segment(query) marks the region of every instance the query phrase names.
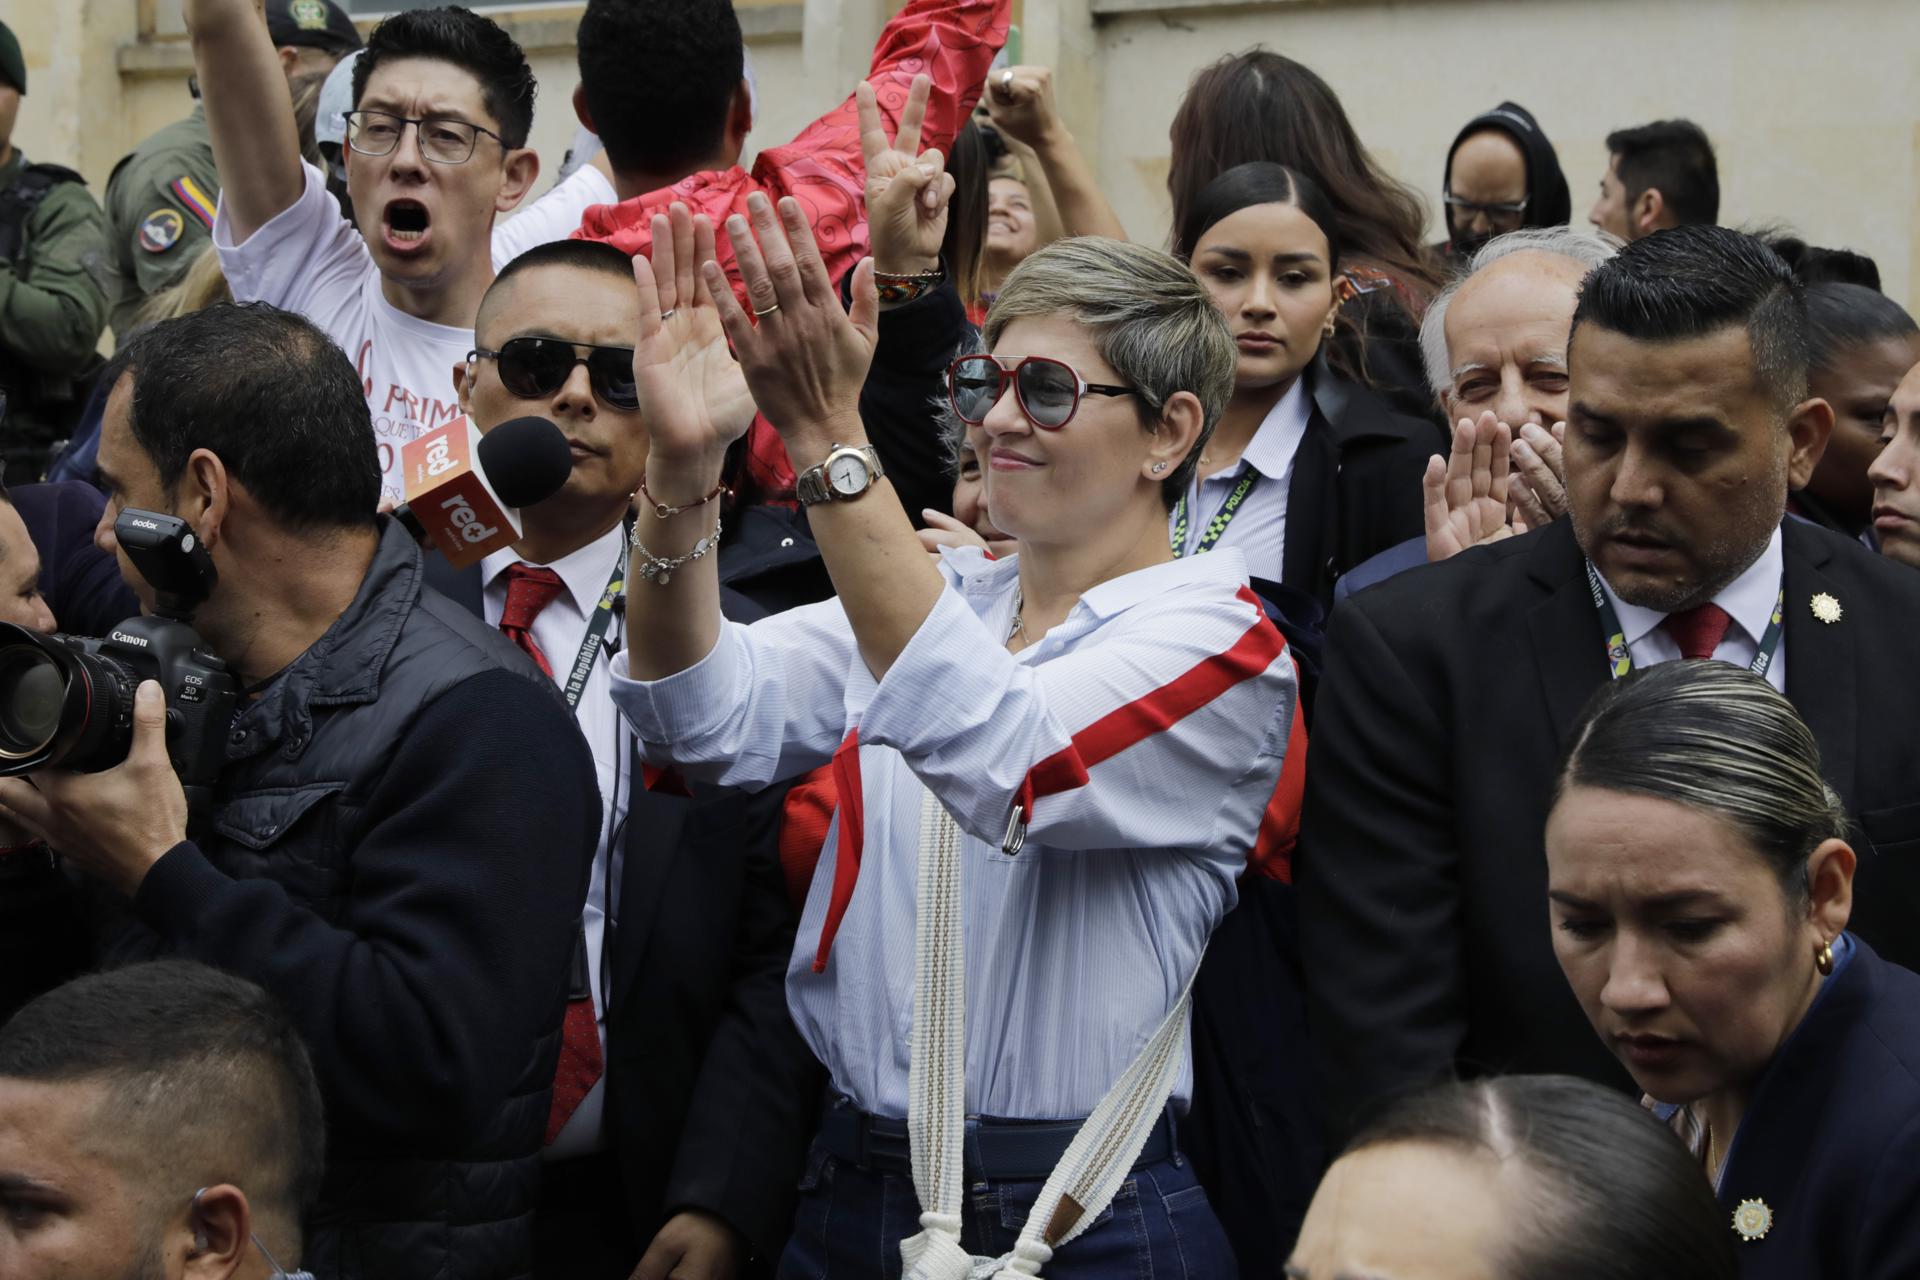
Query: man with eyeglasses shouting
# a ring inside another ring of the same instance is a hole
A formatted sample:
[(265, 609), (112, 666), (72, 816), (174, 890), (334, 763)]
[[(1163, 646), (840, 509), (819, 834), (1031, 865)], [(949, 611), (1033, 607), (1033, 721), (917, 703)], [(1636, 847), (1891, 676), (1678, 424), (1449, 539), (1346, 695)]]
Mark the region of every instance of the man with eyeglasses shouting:
[(495, 215), (514, 209), (537, 179), (538, 155), (526, 146), (533, 110), (535, 79), (521, 49), (498, 24), (459, 8), (413, 10), (395, 15), (375, 30), (354, 69), (354, 110), (348, 114), (347, 176), (358, 228), (343, 217), (319, 170), (303, 162), (278, 60), (257, 0), (185, 0), (185, 10), (222, 188), (213, 239), (236, 299), (264, 302), (306, 315), (347, 352), (362, 379), (374, 420), (386, 499), (400, 500), (400, 446), (460, 413), (447, 377), (471, 350), (474, 315), (494, 273), (489, 250)]
[(193, 961), (142, 963), (76, 979), (37, 998), (0, 1028), (0, 1274), (15, 1280), (302, 1280), (303, 1218), (313, 1209), (323, 1177), (323, 1105), (313, 1063), (295, 1027), (269, 994), (253, 983)]
[(1492, 237), (1527, 227), (1552, 227), (1567, 224), (1571, 211), (1570, 191), (1553, 147), (1530, 112), (1516, 103), (1506, 102), (1474, 118), (1460, 131), (1449, 151), (1443, 189), (1448, 241), (1434, 247), (1440, 256), (1460, 266)]

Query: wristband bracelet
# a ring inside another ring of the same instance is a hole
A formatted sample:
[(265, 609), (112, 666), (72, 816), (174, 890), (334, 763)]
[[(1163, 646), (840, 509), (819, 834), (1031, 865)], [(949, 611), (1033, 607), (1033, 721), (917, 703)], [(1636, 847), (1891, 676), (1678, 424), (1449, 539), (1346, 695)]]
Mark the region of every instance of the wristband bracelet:
[(642, 545), (636, 536), (631, 544), (635, 553), (645, 561), (639, 572), (640, 577), (654, 584), (664, 586), (670, 582), (672, 573), (679, 568), (708, 554), (716, 547), (721, 535), (721, 522), (717, 521), (714, 534), (699, 539), (688, 553), (679, 557), (667, 558), (658, 557)]
[(875, 271), (876, 292), (880, 303), (896, 305), (914, 301), (934, 291), (947, 278), (943, 261), (932, 270), (916, 273), (890, 273)]
[(645, 499), (658, 519), (664, 520), (678, 514), (704, 506), (723, 496), (730, 496), (732, 490), (722, 481), (710, 492), (696, 501), (682, 506), (672, 506), (655, 500), (647, 490), (646, 481), (643, 475), (635, 499)]

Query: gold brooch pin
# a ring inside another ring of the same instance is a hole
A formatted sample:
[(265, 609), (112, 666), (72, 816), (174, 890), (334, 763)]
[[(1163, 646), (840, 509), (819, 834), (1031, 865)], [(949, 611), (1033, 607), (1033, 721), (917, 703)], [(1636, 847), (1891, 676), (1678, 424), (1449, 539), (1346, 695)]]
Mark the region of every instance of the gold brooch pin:
[(1829, 593), (1822, 592), (1813, 596), (1810, 602), (1811, 611), (1818, 621), (1828, 624), (1836, 623), (1843, 618), (1843, 610), (1838, 600)]
[(1755, 1242), (1765, 1238), (1773, 1224), (1773, 1212), (1765, 1202), (1758, 1198), (1743, 1200), (1734, 1211), (1732, 1221), (1734, 1230), (1746, 1241)]

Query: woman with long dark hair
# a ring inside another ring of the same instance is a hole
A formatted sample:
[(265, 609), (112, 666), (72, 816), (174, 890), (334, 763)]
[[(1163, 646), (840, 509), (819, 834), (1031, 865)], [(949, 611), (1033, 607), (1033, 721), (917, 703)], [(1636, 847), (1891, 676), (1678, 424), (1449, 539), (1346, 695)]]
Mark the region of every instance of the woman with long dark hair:
[(1341, 227), (1347, 255), (1340, 282), (1342, 323), (1334, 342), (1349, 355), (1351, 367), (1406, 412), (1432, 417), (1436, 407), (1419, 361), (1418, 319), (1441, 281), (1424, 242), (1425, 212), (1416, 191), (1388, 175), (1363, 146), (1333, 88), (1311, 69), (1278, 53), (1257, 49), (1222, 59), (1199, 72), (1177, 112), (1170, 130), (1172, 164), (1168, 175), (1177, 256), (1191, 257), (1194, 246), (1180, 234), (1201, 191), (1218, 175), (1240, 164), (1263, 161), (1285, 165), (1312, 179), (1325, 194)]
[(1438, 437), (1429, 421), (1400, 414), (1355, 379), (1343, 353), (1329, 344), (1341, 304), (1337, 284), (1351, 251), (1345, 227), (1328, 196), (1311, 177), (1282, 165), (1257, 161), (1226, 170), (1194, 194), (1176, 231), (1191, 266), (1229, 322), (1237, 347), (1236, 387), (1188, 495), (1177, 505), (1172, 526), (1176, 552), (1189, 555), (1221, 544), (1241, 547), (1254, 578), (1285, 584), (1329, 609), (1339, 573), (1423, 530), (1421, 475)]

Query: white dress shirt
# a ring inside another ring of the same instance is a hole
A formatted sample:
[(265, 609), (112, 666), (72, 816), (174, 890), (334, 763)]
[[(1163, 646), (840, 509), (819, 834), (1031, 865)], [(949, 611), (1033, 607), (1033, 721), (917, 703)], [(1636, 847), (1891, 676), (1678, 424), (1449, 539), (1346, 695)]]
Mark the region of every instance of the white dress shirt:
[[(1245, 497), (1215, 547), (1238, 547), (1246, 558), (1250, 576), (1276, 582), (1282, 581), (1289, 490), (1297, 453), (1308, 428), (1311, 405), (1304, 377), (1297, 380), (1266, 415), (1236, 465), (1190, 484), (1186, 495), (1187, 531), (1177, 555), (1194, 555), (1213, 518), (1218, 515), (1249, 468), (1262, 477)], [(1174, 522), (1170, 513), (1170, 534)]]
[[(907, 1115), (915, 961), (916, 892), (923, 788), (930, 788), (956, 820), (965, 843), (966, 1100), (970, 1113), (1013, 1119), (1085, 1118), (1178, 1001), (1212, 931), (1228, 910), (1280, 772), (1296, 695), (1292, 663), (1246, 588), (1245, 560), (1233, 549), (1141, 569), (1088, 590), (1062, 623), (1016, 654), (1003, 647), (1014, 616), (1018, 557), (992, 561), (973, 548), (944, 554), (945, 591), (882, 681), (872, 679), (838, 600), (793, 610), (748, 626), (726, 623), (714, 649), (694, 666), (654, 683), (628, 680), (625, 654), (614, 659), (614, 694), (651, 763), (722, 784), (756, 789), (826, 764), (852, 728), (858, 730), (865, 834), (859, 877), (824, 972), (812, 971), (834, 877), (841, 806), (813, 879), (788, 972), (789, 1005), (802, 1036), (830, 1071), (834, 1087), (865, 1110), (894, 1118)], [(1194, 670), (1227, 671), (1230, 649), (1242, 664), (1206, 704), (1084, 771), (1085, 783), (1035, 800), (1025, 846), (1013, 857), (1000, 850), (1014, 802), (1034, 766), (1074, 745), (1074, 736)], [(1174, 1096), (1190, 1092), (1189, 1069)]]
[[(1712, 601), (1729, 614), (1733, 624), (1714, 651), (1714, 658), (1748, 668), (1755, 659), (1783, 584), (1782, 532), (1776, 527), (1765, 550), (1748, 569), (1715, 596)], [(1620, 621), (1636, 669), (1681, 658), (1678, 643), (1662, 625), (1668, 614), (1622, 601), (1602, 576), (1602, 585)], [(1779, 692), (1786, 692), (1786, 646), (1784, 628), (1765, 678)], [(1599, 627), (1596, 623), (1594, 644), (1599, 645)]]
[[(613, 833), (623, 828), (630, 786), (627, 731), (611, 698), (608, 663), (603, 646), (575, 708), (576, 721), (593, 753), (604, 817), (593, 862), (583, 918), (589, 976), (603, 1055), (606, 1049), (605, 967), (603, 955), (610, 906), (617, 918), (621, 869), (620, 851), (608, 844)], [(619, 525), (592, 543), (548, 566), (560, 577), (565, 588), (535, 618), (530, 632), (563, 689), (586, 633), (587, 627), (617, 561), (623, 559), (626, 541)], [(591, 1089), (543, 1156), (551, 1160), (581, 1155), (603, 1149), (604, 1076)], [(504, 611), (507, 591), (506, 570), (520, 559), (509, 549), (489, 555), (481, 562), (484, 618), (496, 628)], [(621, 638), (621, 620), (617, 614), (606, 638), (618, 644)]]

